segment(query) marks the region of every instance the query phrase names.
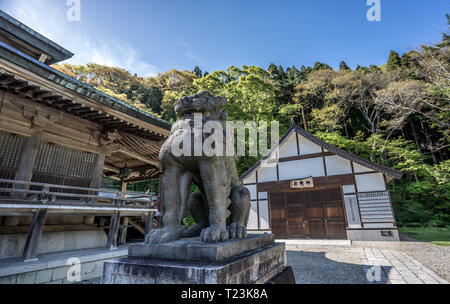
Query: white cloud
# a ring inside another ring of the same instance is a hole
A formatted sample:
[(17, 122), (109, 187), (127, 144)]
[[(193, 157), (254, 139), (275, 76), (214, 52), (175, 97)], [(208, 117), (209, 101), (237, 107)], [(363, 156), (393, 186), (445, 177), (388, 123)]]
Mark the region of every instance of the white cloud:
[(187, 47), (191, 45), (190, 43), (183, 40), (179, 40), (178, 39), (177, 44), (182, 46), (184, 47)]
[(96, 37), (92, 37), (87, 26), (83, 21), (83, 0), (81, 2), (81, 22), (69, 22), (66, 18), (67, 11), (70, 7), (65, 5), (67, 1), (41, 0), (5, 0), (2, 5), (2, 10), (9, 14), (31, 28), (75, 54), (68, 62), (74, 64), (84, 64), (92, 62), (105, 65), (120, 67), (144, 77), (156, 75), (158, 71), (155, 66), (140, 59), (138, 51), (132, 46), (121, 41), (119, 36), (112, 40), (105, 41)]
[(186, 52), (186, 54), (185, 54), (187, 58), (195, 61), (200, 61), (200, 57), (195, 54), (191, 52)]

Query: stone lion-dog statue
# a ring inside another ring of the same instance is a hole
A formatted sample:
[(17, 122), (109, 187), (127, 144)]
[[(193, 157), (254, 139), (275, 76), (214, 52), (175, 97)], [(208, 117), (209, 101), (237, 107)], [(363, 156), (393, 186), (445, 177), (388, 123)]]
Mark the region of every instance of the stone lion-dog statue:
[[(163, 186), (162, 192), (164, 205), (163, 228), (150, 231), (144, 239), (147, 244), (167, 243), (185, 237), (195, 237), (200, 236), (201, 241), (210, 243), (227, 241), (229, 239), (239, 239), (248, 237), (246, 228), (250, 210), (250, 194), (248, 189), (241, 184), (238, 175), (235, 162), (235, 156), (220, 156), (214, 155), (206, 156), (202, 149), (201, 156), (195, 156), (199, 153), (179, 156), (172, 150), (174, 142), (178, 144), (186, 133), (190, 130), (191, 146), (193, 148), (195, 139), (201, 139), (202, 144), (208, 136), (203, 131), (203, 125), (209, 121), (220, 122), (224, 131), (227, 114), (223, 109), (226, 104), (226, 97), (216, 97), (208, 92), (202, 92), (191, 96), (181, 98), (174, 107), (179, 120), (172, 126), (171, 134), (160, 150), (159, 158), (165, 170), (162, 180)], [(186, 216), (188, 210), (197, 224), (189, 227), (182, 225), (182, 221)], [(202, 113), (202, 131), (194, 127), (194, 113)], [(189, 193), (192, 182), (199, 188), (199, 192)]]

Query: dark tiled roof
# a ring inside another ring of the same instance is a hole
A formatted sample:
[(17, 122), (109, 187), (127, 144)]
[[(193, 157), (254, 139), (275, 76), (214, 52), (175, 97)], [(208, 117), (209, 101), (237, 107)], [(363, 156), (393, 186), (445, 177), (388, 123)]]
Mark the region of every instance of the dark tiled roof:
[(0, 41), (0, 57), (33, 73), (65, 88), (82, 95), (98, 103), (149, 123), (167, 130), (171, 130), (171, 124), (165, 120), (136, 108), (123, 101), (108, 95), (90, 86), (54, 69), (43, 63)]
[(339, 156), (371, 169), (385, 174), (392, 177), (399, 179), (403, 176), (403, 173), (399, 171), (393, 169), (373, 162), (365, 159), (353, 154), (342, 150), (318, 138), (305, 130), (301, 128), (296, 125), (293, 125), (280, 140), (279, 144), (273, 147), (272, 148), (269, 153), (243, 174), (240, 178), (242, 180), (247, 177), (256, 169), (260, 166), (262, 161), (266, 160), (275, 149), (282, 145), (293, 132), (296, 132), (312, 142), (333, 153)]
[(25, 25), (19, 21), (0, 10), (0, 28), (6, 32), (16, 37), (24, 42), (29, 45), (51, 56), (53, 58), (47, 63), (52, 64), (71, 58), (74, 54), (52, 41), (35, 31)]

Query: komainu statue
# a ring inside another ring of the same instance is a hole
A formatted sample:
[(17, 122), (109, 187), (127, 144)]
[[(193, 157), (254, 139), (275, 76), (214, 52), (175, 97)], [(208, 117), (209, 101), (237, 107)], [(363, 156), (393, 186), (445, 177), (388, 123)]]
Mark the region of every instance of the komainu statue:
[[(231, 135), (226, 132), (225, 124), (227, 116), (223, 109), (226, 103), (226, 97), (216, 97), (208, 92), (202, 92), (191, 96), (182, 98), (176, 103), (175, 110), (179, 119), (172, 127), (171, 134), (160, 150), (159, 156), (165, 170), (162, 181), (163, 185), (163, 197), (165, 209), (163, 219), (163, 228), (151, 231), (146, 235), (145, 242), (149, 244), (165, 243), (173, 241), (183, 237), (194, 237), (199, 236), (203, 242), (214, 242), (247, 237), (246, 229), (250, 208), (250, 193), (239, 180), (235, 162), (235, 157), (217, 153), (204, 153), (203, 148), (198, 154), (198, 142), (204, 143), (212, 133), (203, 132), (204, 126), (209, 122), (219, 123), (223, 127), (224, 133), (223, 149), (226, 150), (226, 138)], [(189, 227), (182, 225), (182, 220), (186, 215), (188, 210), (197, 224)], [(199, 188), (199, 192), (190, 193), (192, 182)], [(180, 153), (173, 148), (180, 147), (191, 153)], [(186, 142), (187, 137), (190, 145), (183, 146)], [(197, 117), (201, 117), (200, 124)]]

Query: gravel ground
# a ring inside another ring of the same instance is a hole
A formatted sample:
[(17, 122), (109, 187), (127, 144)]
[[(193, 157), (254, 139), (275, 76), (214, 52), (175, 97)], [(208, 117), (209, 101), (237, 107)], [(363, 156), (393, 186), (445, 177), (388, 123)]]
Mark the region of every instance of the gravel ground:
[(420, 262), (424, 265), (432, 270), (438, 275), (444, 279), (450, 282), (450, 247), (440, 246), (429, 243), (416, 241), (388, 242), (356, 242), (352, 242), (352, 247), (361, 247), (394, 250), (403, 252)]
[(297, 284), (366, 284), (366, 279), (364, 273), (364, 267), (362, 263), (360, 254), (351, 247), (325, 246), (287, 246), (287, 259), (288, 265), (292, 267)]

